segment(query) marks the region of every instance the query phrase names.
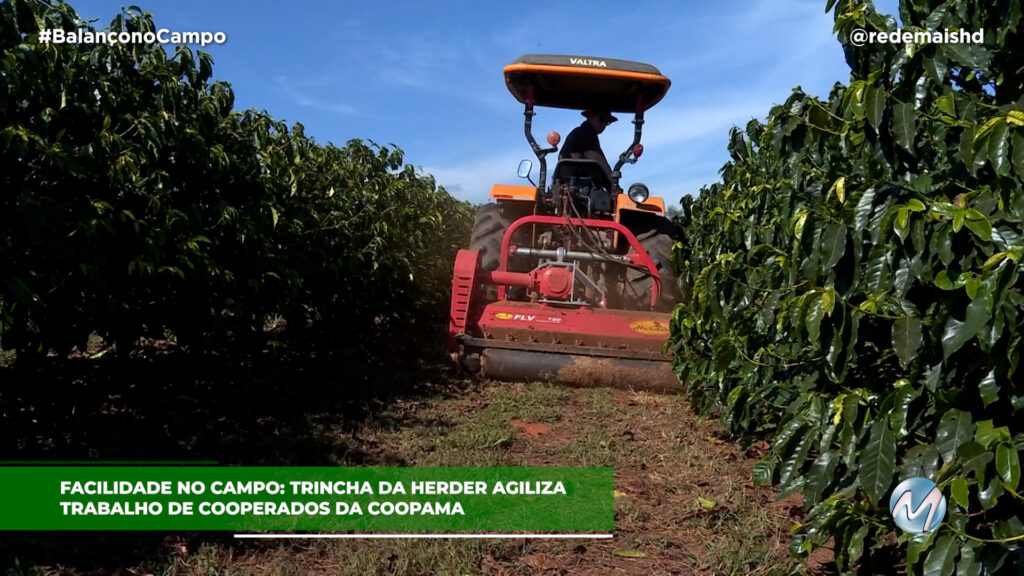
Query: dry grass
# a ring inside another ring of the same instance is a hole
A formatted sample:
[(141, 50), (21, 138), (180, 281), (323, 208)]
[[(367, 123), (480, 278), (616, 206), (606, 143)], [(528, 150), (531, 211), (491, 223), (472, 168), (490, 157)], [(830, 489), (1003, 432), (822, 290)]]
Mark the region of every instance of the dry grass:
[[(283, 447), (296, 430), (303, 433), (303, 446), (319, 447), (321, 460), (344, 465), (407, 466), (614, 466), (616, 479), (615, 536), (612, 540), (356, 540), (238, 541), (219, 533), (155, 534), (100, 534), (86, 544), (75, 543), (75, 535), (39, 536), (46, 553), (30, 559), (17, 551), (8, 556), (22, 561), (7, 574), (95, 574), (184, 576), (326, 574), (352, 575), (487, 574), (506, 576), (542, 574), (785, 574), (805, 569), (787, 555), (788, 534), (800, 502), (773, 503), (772, 491), (751, 485), (752, 460), (723, 438), (718, 424), (695, 416), (681, 397), (599, 388), (587, 389), (535, 384), (460, 381), (451, 386), (433, 388), (434, 394), (393, 397), (342, 417), (323, 404), (311, 411), (294, 409), (308, 423), (292, 423), (280, 434)], [(64, 545), (111, 551), (90, 556), (89, 564), (60, 565)], [(249, 435), (251, 442), (262, 443), (264, 437)]]
[[(428, 466), (527, 465), (614, 466), (616, 471), (616, 532), (613, 540), (574, 541), (542, 540), (373, 540), (268, 542), (242, 544), (194, 536), (174, 542), (165, 557), (121, 573), (191, 576), (260, 574), (267, 575), (332, 574), (345, 575), (492, 574), (504, 576), (538, 574), (785, 574), (802, 569), (787, 556), (786, 545), (794, 501), (773, 504), (771, 491), (753, 486), (749, 479), (753, 460), (744, 456), (735, 445), (720, 439), (717, 424), (696, 418), (680, 397), (601, 389), (575, 389), (536, 384), (491, 383), (470, 386), (454, 396), (400, 400), (344, 438), (345, 443), (361, 442), (362, 465), (376, 461)], [(512, 424), (513, 419), (546, 424), (549, 432), (530, 437)], [(57, 573), (53, 566), (42, 573)]]

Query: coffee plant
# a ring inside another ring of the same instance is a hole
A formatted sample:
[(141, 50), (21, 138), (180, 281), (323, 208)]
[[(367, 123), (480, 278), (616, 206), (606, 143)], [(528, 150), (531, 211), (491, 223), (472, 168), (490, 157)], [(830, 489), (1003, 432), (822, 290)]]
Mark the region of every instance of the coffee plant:
[[(473, 211), (403, 161), (402, 151), (354, 140), (341, 147), (316, 144), (297, 123), (292, 129), (261, 111), (234, 111), (230, 85), (211, 81), (212, 59), (183, 45), (169, 51), (151, 44), (41, 44), (37, 33), (44, 28), (88, 29), (68, 4), (13, 0), (0, 2), (0, 337), (4, 348), (33, 353), (80, 348), (94, 332), (128, 350), (143, 337), (172, 339), (193, 347), (250, 349), (262, 336), (268, 319), (284, 318), (291, 334), (307, 331), (336, 344), (361, 344), (384, 338), (393, 345), (421, 341), (442, 323), (453, 255), (468, 235)], [(154, 31), (152, 16), (133, 7), (113, 18), (109, 31)]]
[[(749, 438), (768, 435), (772, 446), (753, 472), (757, 481), (779, 485), (783, 495), (802, 492), (806, 521), (795, 527), (790, 551), (802, 557), (831, 540), (839, 570), (890, 574), (904, 561), (908, 572), (941, 575), (1024, 571), (1024, 496), (1020, 492), (1024, 381), (1020, 366), (1024, 333), (1024, 34), (1020, 0), (900, 0), (903, 30), (984, 30), (984, 44), (850, 44), (853, 30), (893, 31), (897, 22), (876, 12), (871, 2), (828, 0), (851, 72), (849, 84), (835, 86), (826, 100), (796, 90), (764, 120), (730, 132), (730, 159), (721, 179), (685, 205), (685, 239), (674, 255), (692, 295), (673, 315), (671, 340), (679, 372), (697, 409), (720, 415), (731, 433)], [(935, 480), (949, 502), (949, 515), (936, 531), (916, 537), (897, 530), (888, 511), (889, 495), (898, 482), (914, 476)]]

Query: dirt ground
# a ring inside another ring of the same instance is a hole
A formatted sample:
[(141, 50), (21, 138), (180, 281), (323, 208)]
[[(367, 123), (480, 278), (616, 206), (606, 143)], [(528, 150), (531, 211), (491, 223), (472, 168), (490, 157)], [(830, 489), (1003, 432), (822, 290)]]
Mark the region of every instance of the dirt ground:
[[(337, 540), (241, 541), (221, 533), (35, 534), (0, 538), (0, 557), (9, 563), (7, 574), (171, 575), (428, 574), (554, 575), (571, 574), (784, 574), (822, 571), (819, 559), (807, 566), (787, 554), (790, 529), (803, 518), (798, 497), (776, 502), (772, 489), (752, 485), (751, 470), (761, 450), (745, 451), (723, 436), (718, 422), (694, 416), (682, 396), (601, 388), (573, 388), (537, 383), (480, 382), (442, 377), (415, 393), (396, 392), (351, 402), (342, 410), (326, 399), (296, 394), (294, 378), (266, 377), (269, 383), (240, 407), (237, 386), (216, 378), (179, 385), (187, 379), (150, 359), (135, 372), (119, 368), (117, 378), (98, 378), (94, 367), (44, 375), (53, 385), (41, 392), (29, 382), (0, 399), (7, 425), (16, 425), (6, 454), (24, 459), (59, 459), (78, 454), (129, 459), (157, 452), (164, 458), (197, 458), (244, 465), (472, 466), (611, 466), (615, 468), (615, 532), (611, 540)], [(335, 382), (337, 371), (324, 368), (324, 382)]]
[(342, 443), (356, 451), (362, 464), (425, 466), (491, 465), (528, 466), (615, 466), (616, 531), (612, 540), (350, 541), (311, 541), (283, 544), (263, 544), (242, 549), (202, 544), (194, 550), (182, 539), (173, 572), (177, 574), (489, 574), (505, 576), (533, 574), (607, 575), (612, 574), (786, 574), (806, 570), (787, 555), (788, 531), (800, 516), (799, 499), (775, 502), (772, 490), (754, 486), (749, 479), (754, 459), (720, 436), (721, 428), (714, 422), (694, 417), (681, 397), (607, 389), (562, 388), (541, 384), (468, 383), (455, 395), (399, 401), (346, 435)]

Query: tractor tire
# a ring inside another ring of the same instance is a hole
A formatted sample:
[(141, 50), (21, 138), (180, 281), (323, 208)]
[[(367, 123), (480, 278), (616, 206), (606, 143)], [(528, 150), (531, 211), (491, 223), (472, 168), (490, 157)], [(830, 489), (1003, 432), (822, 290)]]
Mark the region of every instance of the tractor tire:
[[(663, 218), (657, 218), (644, 222), (644, 226), (633, 228), (638, 240), (657, 268), (661, 281), (661, 294), (654, 311), (667, 312), (683, 299), (679, 285), (678, 276), (671, 263), (672, 249), (677, 237), (674, 226), (671, 221)], [(654, 282), (650, 274), (630, 269), (626, 274), (625, 294), (635, 309), (650, 309), (650, 295)]]
[[(480, 255), (479, 266), (482, 271), (491, 271), (497, 269), (500, 263), (501, 245), (504, 234), (512, 222), (526, 215), (533, 213), (533, 205), (522, 206), (518, 203), (498, 203), (482, 205), (478, 212), (472, 231), (469, 248), (478, 250)], [(497, 287), (493, 285), (483, 285), (482, 295), (484, 304), (491, 303), (497, 300)], [(525, 297), (525, 289), (512, 289), (508, 295), (509, 299)]]

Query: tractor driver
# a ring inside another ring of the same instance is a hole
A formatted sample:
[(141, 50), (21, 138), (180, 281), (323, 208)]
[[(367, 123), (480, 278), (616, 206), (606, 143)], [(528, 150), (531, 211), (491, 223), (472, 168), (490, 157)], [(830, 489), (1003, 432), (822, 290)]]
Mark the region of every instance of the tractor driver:
[(608, 178), (608, 182), (614, 182), (610, 166), (601, 148), (598, 135), (602, 133), (607, 126), (618, 119), (605, 109), (588, 109), (581, 113), (587, 120), (570, 132), (559, 154), (559, 159), (571, 158), (578, 159), (590, 159), (598, 162)]

